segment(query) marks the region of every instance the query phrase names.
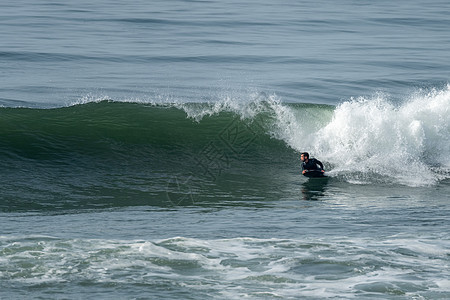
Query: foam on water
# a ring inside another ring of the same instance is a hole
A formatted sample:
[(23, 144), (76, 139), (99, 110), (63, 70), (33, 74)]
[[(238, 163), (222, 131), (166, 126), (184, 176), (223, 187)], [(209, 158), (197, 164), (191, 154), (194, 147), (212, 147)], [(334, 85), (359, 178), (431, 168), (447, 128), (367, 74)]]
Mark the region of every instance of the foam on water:
[(155, 241), (133, 240), (111, 240), (61, 239), (48, 237), (31, 236), (27, 237), (0, 237), (0, 278), (3, 284), (19, 285), (23, 287), (46, 284), (62, 283), (98, 285), (107, 284), (120, 285), (137, 284), (151, 287), (164, 286), (170, 290), (187, 288), (206, 293), (213, 291), (216, 296), (234, 299), (241, 297), (257, 298), (262, 295), (284, 297), (329, 297), (334, 295), (349, 296), (369, 294), (385, 295), (428, 296), (438, 293), (442, 296), (449, 295), (448, 283), (440, 279), (450, 275), (442, 266), (446, 264), (449, 253), (448, 243), (435, 239), (397, 238), (393, 237), (381, 240), (350, 239), (345, 237), (337, 237), (331, 240), (315, 239), (274, 239), (240, 238), (207, 240), (179, 237)]
[(442, 179), (447, 178), (450, 165), (450, 85), (446, 89), (440, 91), (434, 90), (426, 94), (422, 93), (417, 93), (404, 103), (399, 105), (392, 104), (386, 95), (379, 94), (371, 98), (360, 97), (340, 104), (336, 109), (330, 122), (311, 137), (310, 145), (314, 153), (326, 161), (332, 166), (334, 174), (342, 174), (348, 172), (358, 172), (362, 174), (386, 176), (400, 183), (413, 186), (430, 185)]

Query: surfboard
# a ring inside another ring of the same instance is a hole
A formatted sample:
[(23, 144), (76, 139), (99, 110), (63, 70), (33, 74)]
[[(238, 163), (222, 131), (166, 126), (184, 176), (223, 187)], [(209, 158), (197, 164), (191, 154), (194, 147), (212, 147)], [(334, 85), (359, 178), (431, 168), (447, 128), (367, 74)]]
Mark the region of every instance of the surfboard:
[(309, 171), (304, 174), (303, 175), (310, 178), (327, 177), (324, 172), (323, 172), (320, 170), (315, 170), (313, 171)]

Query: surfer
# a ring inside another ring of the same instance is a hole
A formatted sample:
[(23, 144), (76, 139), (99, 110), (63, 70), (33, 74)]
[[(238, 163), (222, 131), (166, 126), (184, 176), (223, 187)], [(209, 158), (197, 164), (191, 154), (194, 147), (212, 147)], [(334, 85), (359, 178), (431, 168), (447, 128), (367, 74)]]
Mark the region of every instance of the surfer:
[(309, 153), (307, 152), (303, 152), (300, 157), (303, 163), (302, 164), (302, 170), (303, 168), (302, 174), (304, 174), (310, 171), (320, 171), (323, 173), (325, 173), (323, 163), (318, 160), (314, 158), (309, 159)]

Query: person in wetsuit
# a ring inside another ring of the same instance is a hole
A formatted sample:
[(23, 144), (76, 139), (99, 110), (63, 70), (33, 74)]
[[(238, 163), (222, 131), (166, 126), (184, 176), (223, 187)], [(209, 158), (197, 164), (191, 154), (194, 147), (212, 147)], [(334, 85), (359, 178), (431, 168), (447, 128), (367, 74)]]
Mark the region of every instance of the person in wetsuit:
[(305, 152), (303, 152), (300, 157), (303, 163), (302, 164), (302, 170), (303, 168), (302, 174), (304, 174), (309, 171), (319, 171), (324, 172), (324, 167), (322, 163), (318, 160), (314, 158), (309, 159), (309, 153)]

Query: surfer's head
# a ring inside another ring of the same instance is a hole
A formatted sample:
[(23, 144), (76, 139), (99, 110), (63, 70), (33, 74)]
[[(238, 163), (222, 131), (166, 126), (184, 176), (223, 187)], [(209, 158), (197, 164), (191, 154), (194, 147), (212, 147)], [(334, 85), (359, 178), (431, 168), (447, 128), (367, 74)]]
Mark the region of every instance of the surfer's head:
[(307, 152), (302, 152), (300, 157), (302, 161), (305, 161), (309, 159), (309, 153)]

